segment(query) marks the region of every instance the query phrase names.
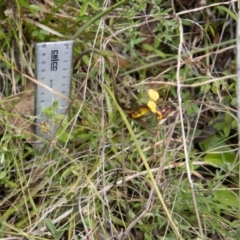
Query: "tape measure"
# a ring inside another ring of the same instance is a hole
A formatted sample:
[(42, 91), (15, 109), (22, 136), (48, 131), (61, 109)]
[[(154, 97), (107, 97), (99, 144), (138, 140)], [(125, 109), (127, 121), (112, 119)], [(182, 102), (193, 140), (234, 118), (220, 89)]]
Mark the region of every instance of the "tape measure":
[[(42, 43), (37, 43), (35, 46), (36, 71), (35, 75), (37, 80), (42, 83), (49, 87), (55, 91), (68, 98), (70, 97), (70, 92), (72, 72), (73, 43), (72, 39), (71, 41), (48, 42)], [(35, 132), (37, 136), (42, 137), (48, 140), (55, 132), (56, 126), (52, 120), (47, 118), (42, 112), (43, 108), (51, 107), (56, 100), (58, 103), (56, 110), (55, 109), (56, 114), (63, 114), (65, 113), (69, 103), (67, 100), (60, 97), (43, 87), (37, 84), (36, 89), (35, 107), (36, 119), (36, 128)], [(43, 131), (43, 125), (49, 126), (48, 132)]]

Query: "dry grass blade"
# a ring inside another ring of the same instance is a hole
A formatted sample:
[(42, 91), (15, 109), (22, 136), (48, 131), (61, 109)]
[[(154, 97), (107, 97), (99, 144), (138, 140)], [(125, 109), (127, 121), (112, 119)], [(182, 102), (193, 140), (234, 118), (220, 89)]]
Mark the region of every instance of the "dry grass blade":
[(186, 139), (184, 123), (183, 116), (182, 104), (182, 100), (181, 96), (182, 96), (180, 81), (180, 72), (181, 60), (181, 56), (183, 49), (183, 31), (182, 22), (181, 18), (178, 18), (179, 25), (180, 39), (179, 47), (178, 52), (178, 63), (176, 75), (177, 84), (178, 104), (180, 116), (181, 127), (182, 131), (182, 135), (184, 150), (185, 159), (188, 178), (188, 179), (192, 194), (192, 198), (198, 223), (199, 229), (201, 236), (202, 240), (204, 237), (204, 235), (201, 220), (199, 214), (198, 206), (197, 204), (195, 191), (191, 174), (190, 163), (189, 154), (187, 144), (187, 139)]

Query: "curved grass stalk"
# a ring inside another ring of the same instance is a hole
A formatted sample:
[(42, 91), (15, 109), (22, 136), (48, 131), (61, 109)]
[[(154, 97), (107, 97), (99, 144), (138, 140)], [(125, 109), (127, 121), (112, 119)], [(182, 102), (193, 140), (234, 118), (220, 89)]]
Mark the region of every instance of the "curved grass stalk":
[(151, 170), (147, 161), (147, 159), (142, 149), (139, 144), (137, 139), (129, 122), (124, 112), (120, 106), (117, 103), (113, 93), (108, 86), (105, 85), (105, 87), (108, 93), (113, 100), (126, 126), (127, 127), (132, 139), (134, 142), (140, 155), (146, 169), (153, 185), (154, 190), (155, 190), (159, 200), (168, 219), (177, 239), (182, 239), (182, 238), (178, 230), (178, 229), (173, 220), (171, 214), (168, 209), (165, 203), (162, 195), (158, 187)]
[(87, 27), (88, 27), (93, 23), (102, 17), (106, 15), (110, 12), (113, 11), (113, 10), (127, 2), (127, 0), (122, 0), (124, 1), (119, 2), (105, 10), (106, 11), (101, 12), (89, 21), (84, 24), (74, 35), (71, 39), (74, 40), (76, 40), (80, 34), (82, 34)]

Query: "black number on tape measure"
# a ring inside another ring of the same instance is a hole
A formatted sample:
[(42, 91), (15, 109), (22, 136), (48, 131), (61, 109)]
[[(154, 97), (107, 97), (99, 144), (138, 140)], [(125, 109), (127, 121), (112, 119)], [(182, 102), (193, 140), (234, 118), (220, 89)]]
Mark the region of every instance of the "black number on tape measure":
[(57, 71), (58, 69), (58, 60), (59, 62), (58, 54), (58, 50), (52, 50), (51, 53), (51, 71)]

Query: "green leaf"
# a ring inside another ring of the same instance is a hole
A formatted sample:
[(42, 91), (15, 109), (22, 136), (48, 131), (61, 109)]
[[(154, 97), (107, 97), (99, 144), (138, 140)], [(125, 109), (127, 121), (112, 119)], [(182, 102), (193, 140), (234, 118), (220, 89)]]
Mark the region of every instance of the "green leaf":
[(37, 11), (41, 11), (43, 8), (37, 5), (29, 5), (29, 9), (32, 10)]
[(231, 126), (233, 129), (237, 129), (239, 123), (238, 120), (234, 119)]
[(81, 16), (85, 15), (88, 5), (88, 1), (86, 1), (82, 3), (81, 11), (80, 11), (79, 15)]
[(48, 218), (47, 217), (44, 221), (47, 227), (54, 237), (56, 234), (56, 229), (54, 225), (50, 219)]
[[(226, 170), (228, 170), (230, 165), (234, 163), (236, 158), (236, 154), (231, 147), (229, 147), (225, 141), (225, 138), (217, 135), (214, 135), (206, 139), (199, 144), (202, 150), (207, 152), (207, 153), (204, 157), (204, 161), (216, 166), (220, 167)], [(238, 166), (233, 167), (236, 169)]]
[(95, 3), (95, 1), (90, 1), (88, 2), (89, 4), (94, 10), (98, 11), (99, 9), (98, 3)]
[(50, 35), (48, 31), (44, 30), (40, 30), (39, 33), (43, 35), (47, 35), (46, 36)]
[(232, 191), (226, 187), (222, 186), (220, 187), (222, 188), (218, 188), (213, 194), (216, 200), (220, 202), (222, 204), (228, 207), (234, 207), (238, 208), (239, 200), (238, 201), (238, 196)]
[(154, 49), (157, 49), (160, 45), (160, 41), (158, 37), (157, 36), (154, 40)]
[(200, 143), (200, 146), (203, 151), (208, 151), (213, 150), (211, 149), (221, 146), (219, 145), (224, 145), (224, 144), (223, 140), (224, 141), (223, 137), (221, 137), (217, 135), (214, 135), (206, 139)]
[[(211, 85), (209, 84), (204, 84), (206, 85), (202, 85), (200, 88), (200, 92), (203, 93), (209, 92), (210, 88), (211, 90)], [(197, 81), (196, 83), (198, 83)]]
[(215, 94), (217, 94), (219, 89), (218, 90), (218, 86), (215, 84), (213, 84), (211, 88), (212, 92)]
[(232, 97), (231, 104), (232, 106), (236, 106), (237, 104), (237, 98), (235, 96), (233, 99)]
[(235, 158), (235, 154), (232, 152), (223, 152), (221, 153), (209, 153), (204, 156), (204, 161), (209, 163), (215, 166), (217, 166), (227, 170), (229, 168), (229, 164), (232, 164), (234, 162)]
[(26, 7), (27, 9), (29, 6), (29, 2), (25, 0), (21, 0), (20, 2), (22, 6)]
[(226, 6), (217, 6), (217, 8), (220, 12), (224, 11), (228, 14), (237, 22), (238, 20), (237, 21), (237, 16), (238, 15), (234, 14), (234, 12), (230, 10), (231, 9), (224, 7)]
[(153, 46), (152, 46), (148, 44), (143, 44), (143, 48), (148, 51), (154, 51), (154, 50)]
[(32, 33), (33, 38), (34, 36), (38, 36), (39, 32), (38, 30), (34, 30)]
[(55, 117), (57, 106), (58, 108), (58, 102), (56, 101), (54, 101), (52, 105), (53, 106), (47, 107), (42, 109), (42, 113), (44, 113), (47, 117), (52, 118), (54, 115)]
[(155, 51), (158, 56), (162, 58), (166, 58), (166, 54), (163, 52), (157, 49)]
[(231, 125), (229, 125), (223, 122), (219, 123), (217, 123), (213, 125), (214, 128), (220, 131), (223, 131), (225, 137), (228, 137), (231, 129)]
[(135, 45), (139, 43), (140, 43), (146, 39), (145, 37), (140, 37), (142, 38), (138, 38), (133, 40), (134, 44)]
[(163, 32), (163, 38), (165, 38), (165, 42), (169, 41), (170, 43), (172, 41), (172, 37), (168, 34), (164, 34)]
[(223, 132), (224, 133), (224, 137), (228, 137), (230, 134), (231, 129), (232, 131), (232, 123), (233, 125), (234, 121), (236, 121), (234, 117), (230, 114), (226, 113), (223, 121), (222, 122), (218, 122), (212, 126), (214, 127), (214, 128), (218, 130)]
[(1, 171), (0, 174), (0, 179), (4, 179), (6, 177), (7, 173), (6, 171)]
[(210, 33), (211, 31), (212, 36), (215, 36), (215, 31), (213, 27), (209, 24), (206, 24), (205, 30), (207, 33), (209, 27)]

